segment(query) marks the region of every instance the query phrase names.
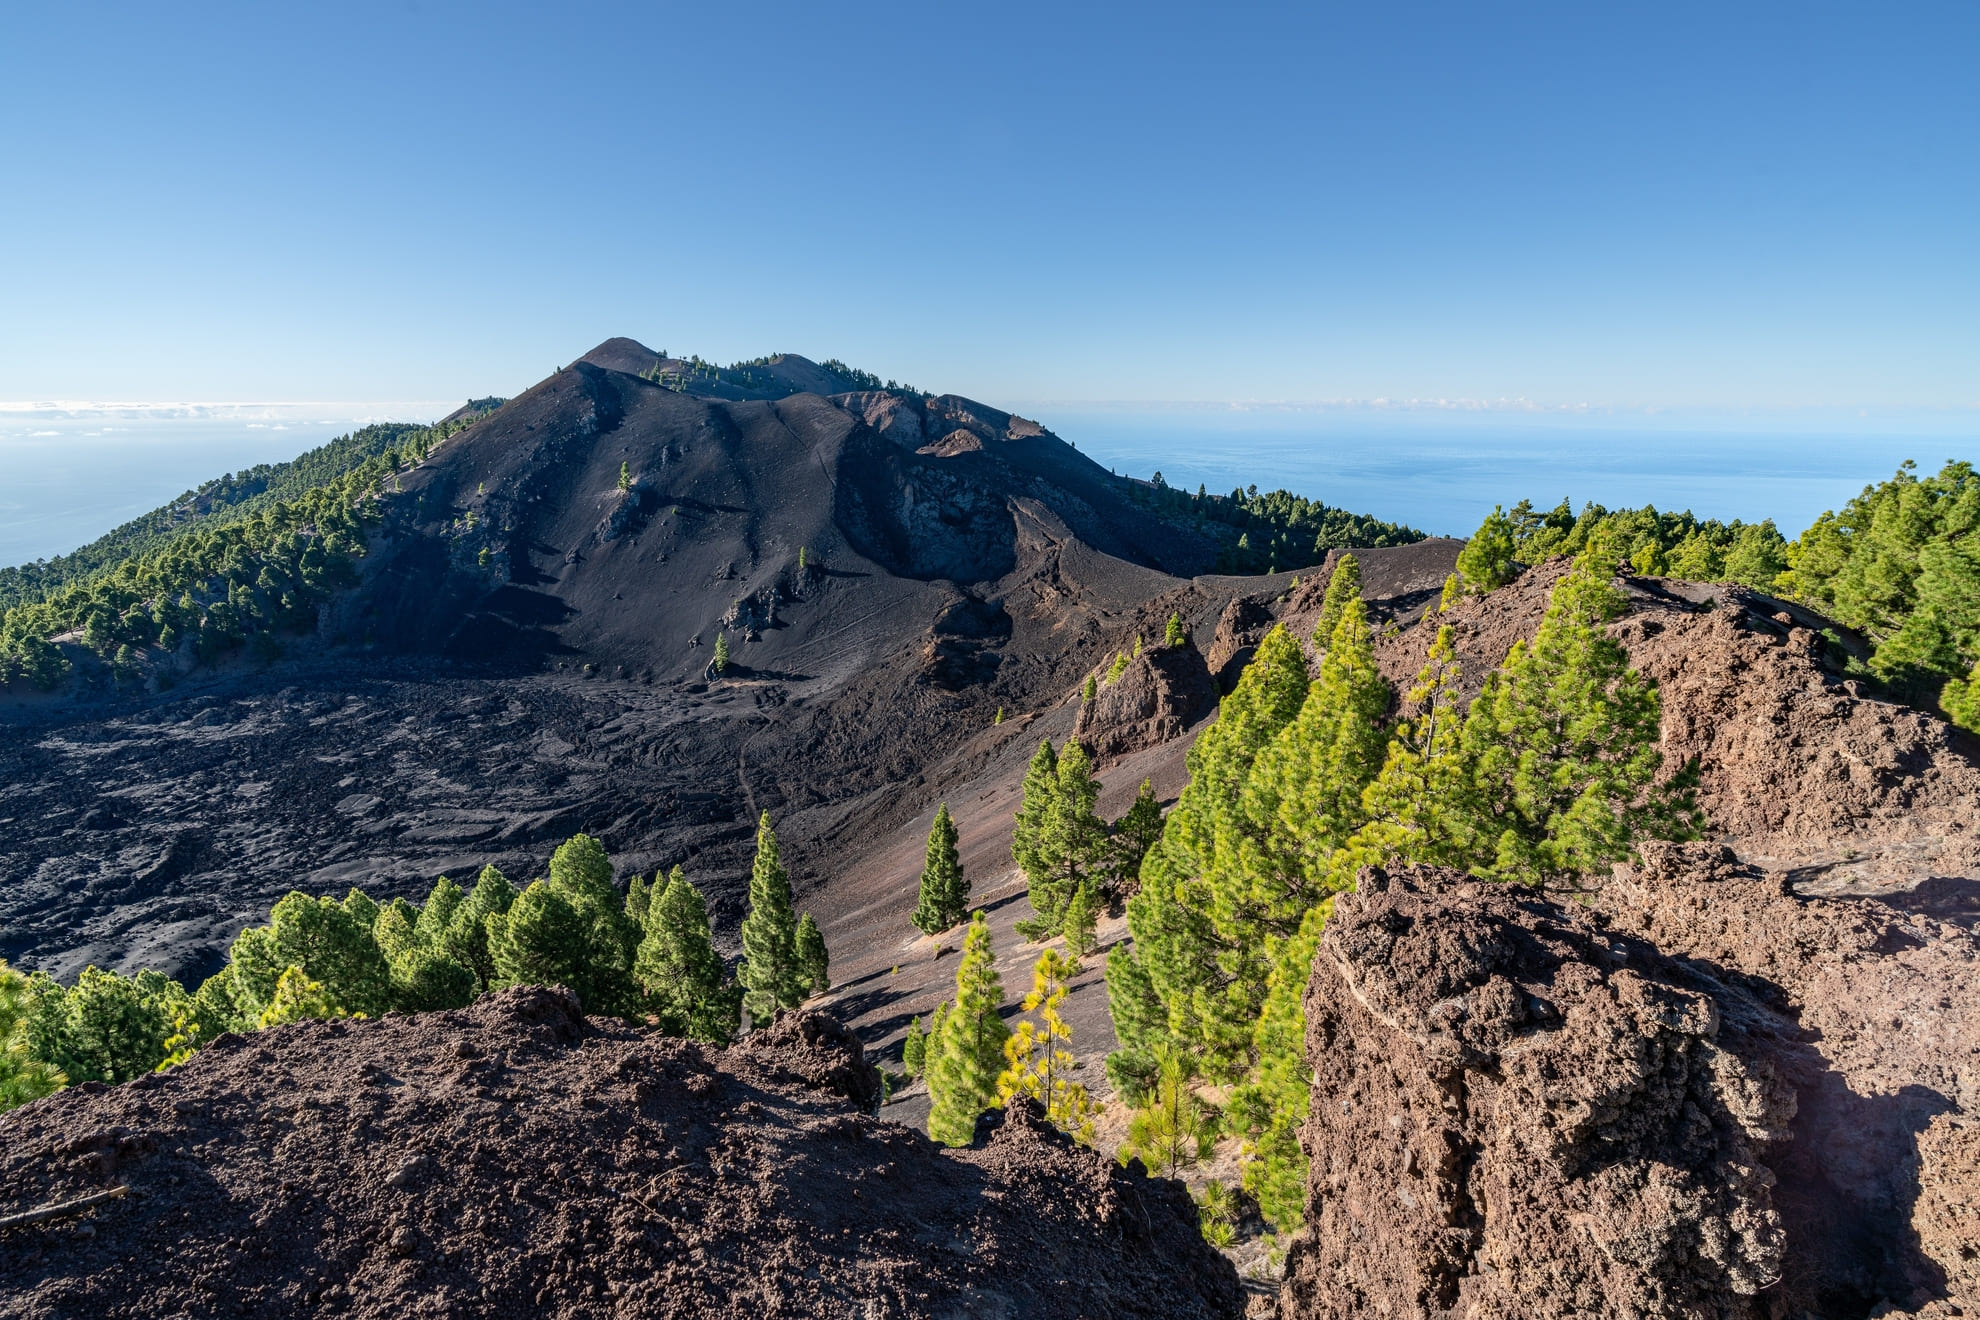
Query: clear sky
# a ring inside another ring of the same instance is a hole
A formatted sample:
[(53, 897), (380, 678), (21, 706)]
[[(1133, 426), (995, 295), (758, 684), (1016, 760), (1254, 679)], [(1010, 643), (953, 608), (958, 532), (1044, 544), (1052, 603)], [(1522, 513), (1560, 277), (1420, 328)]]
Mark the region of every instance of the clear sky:
[(1122, 4), (364, 4), (12, 6), (0, 42), (0, 399), (241, 400), (451, 399), (519, 389), (610, 334), (723, 360), (787, 349), (994, 401), (1456, 399), (1718, 410), (1759, 406), (1972, 410), (1980, 397), (1980, 5), (1776, 3)]

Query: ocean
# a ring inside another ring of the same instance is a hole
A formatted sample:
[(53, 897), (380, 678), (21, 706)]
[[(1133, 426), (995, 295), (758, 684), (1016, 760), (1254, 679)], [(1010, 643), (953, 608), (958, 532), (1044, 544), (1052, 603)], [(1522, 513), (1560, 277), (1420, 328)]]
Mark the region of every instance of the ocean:
[(1863, 429), (1851, 429), (1846, 418), (1764, 417), (1739, 428), (1724, 418), (1682, 418), (1660, 423), (1633, 417), (1392, 416), (1283, 410), (1109, 409), (1045, 404), (1027, 412), (1109, 468), (1144, 479), (1159, 471), (1170, 486), (1226, 493), (1238, 486), (1277, 488), (1436, 534), (1467, 536), (1493, 507), (1530, 499), (1537, 507), (1593, 502), (1612, 508), (1644, 506), (1749, 523), (1769, 518), (1791, 540), (1825, 510), (1838, 509), (1867, 485), (1889, 478), (1906, 458), (1933, 472), (1949, 459), (1980, 460), (1980, 409), (1866, 419)]
[(314, 405), (185, 405), (169, 409), (0, 406), (0, 565), (16, 565), (64, 554), (212, 479), (262, 463), (282, 462), (373, 421), (429, 421), (444, 415), (459, 403)]

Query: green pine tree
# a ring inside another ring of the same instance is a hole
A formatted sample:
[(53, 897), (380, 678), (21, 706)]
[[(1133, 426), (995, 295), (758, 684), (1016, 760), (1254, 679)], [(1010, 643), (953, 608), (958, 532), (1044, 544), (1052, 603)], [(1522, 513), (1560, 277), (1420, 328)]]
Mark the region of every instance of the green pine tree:
[(1424, 665), (1403, 701), (1404, 718), (1397, 723), (1381, 771), (1361, 796), (1367, 821), (1331, 860), (1331, 889), (1349, 888), (1360, 867), (1394, 861), (1466, 867), (1480, 861), (1478, 843), (1493, 836), (1480, 817), (1462, 744), (1463, 716), (1459, 689), (1460, 677), (1450, 626), (1442, 626)]
[(920, 1076), (925, 1066), (927, 1038), (922, 1026), (919, 1015), (912, 1018), (903, 1040), (903, 1066), (905, 1074), (911, 1079)]
[(1497, 836), (1482, 843), (1473, 868), (1486, 875), (1529, 883), (1574, 882), (1576, 877), (1605, 874), (1638, 837), (1687, 838), (1697, 835), (1693, 766), (1660, 783), (1660, 702), (1654, 685), (1628, 666), (1626, 654), (1604, 629), (1627, 603), (1598, 564), (1607, 558), (1602, 546), (1585, 551), (1555, 589), (1532, 645), (1516, 643), (1500, 670), (1490, 676), (1466, 718), (1459, 753), (1471, 767), (1477, 810)]
[(33, 1055), (25, 1027), (34, 1008), (35, 996), (27, 976), (10, 968), (0, 958), (0, 1113), (60, 1089), (67, 1081), (62, 1071)]
[(166, 1059), (176, 1014), (188, 1004), (182, 987), (157, 972), (143, 971), (128, 977), (86, 966), (74, 986), (66, 989), (41, 972), (29, 977), (26, 986), (28, 1005), (21, 1027), (27, 1055), (63, 1073), (71, 1085), (93, 1080), (116, 1085), (155, 1070)]
[(799, 979), (805, 995), (814, 996), (828, 993), (831, 987), (828, 952), (819, 927), (810, 913), (804, 913), (799, 920), (794, 937), (794, 953), (799, 971)]
[(1262, 961), (1271, 955), (1261, 939), (1232, 939), (1236, 924), (1217, 925), (1218, 912), (1242, 898), (1253, 881), (1246, 876), (1272, 844), (1271, 821), (1244, 809), (1243, 791), (1256, 761), (1300, 712), (1311, 687), (1301, 646), (1281, 625), (1269, 631), (1212, 724), (1188, 753), (1189, 782), (1165, 822), (1162, 839), (1143, 863), (1140, 891), (1127, 907), (1138, 959), (1170, 1017), (1169, 1031), (1213, 1075), (1235, 1077), (1249, 1064), (1251, 1030), (1266, 976)]
[(1006, 1105), (1022, 1094), (1040, 1103), (1050, 1121), (1080, 1142), (1092, 1143), (1099, 1109), (1083, 1085), (1072, 1078), (1077, 1062), (1070, 1048), (1071, 1032), (1058, 1010), (1068, 994), (1068, 981), (1078, 970), (1076, 965), (1047, 948), (1034, 966), (1032, 987), (1021, 1003), (1024, 1011), (1037, 1017), (1021, 1020), (1018, 1030), (1007, 1037), (1002, 1048), (1006, 1066), (996, 1080), (998, 1104)]
[(442, 876), (436, 880), (425, 902), (418, 910), (415, 932), (417, 942), (424, 947), (439, 949), (443, 948), (446, 932), (467, 896), (448, 877)]
[(228, 1030), (252, 1030), (260, 1014), (272, 999), (281, 973), (288, 964), (282, 961), (276, 950), (272, 931), (267, 927), (251, 927), (242, 931), (230, 945), (225, 1000), (232, 1005), (233, 1013)]
[(1105, 893), (1114, 902), (1124, 901), (1138, 888), (1141, 868), (1147, 855), (1160, 838), (1163, 825), (1162, 807), (1153, 792), (1151, 780), (1144, 778), (1129, 811), (1114, 823), (1107, 847)]
[(1952, 679), (1943, 686), (1939, 701), (1941, 710), (1948, 720), (1970, 731), (1980, 731), (1980, 661), (1973, 668), (1964, 679)]
[(1331, 899), (1309, 911), (1297, 935), (1280, 946), (1254, 1036), (1256, 1062), (1250, 1076), (1231, 1095), (1231, 1116), (1244, 1135), (1242, 1185), (1258, 1200), (1261, 1212), (1282, 1235), (1296, 1232), (1303, 1223), (1308, 1163), (1297, 1137), (1309, 1114), (1311, 1071), (1306, 1059), (1304, 998), (1323, 926), (1332, 908)]
[(292, 965), (302, 967), (307, 979), (322, 983), (329, 998), (350, 1013), (374, 1018), (393, 1007), (390, 965), (372, 930), (378, 918), (363, 919), (367, 909), (376, 915), (382, 911), (358, 894), (342, 903), (329, 898), (316, 899), (293, 891), (273, 906), (268, 929), (271, 941), (258, 1010), (271, 998), (281, 971)]
[[(1362, 794), (1381, 768), (1387, 736), (1380, 726), (1392, 693), (1377, 667), (1364, 605), (1357, 593), (1344, 597), (1316, 678), (1295, 718), (1260, 756), (1240, 793), (1240, 809), (1255, 842), (1238, 846), (1239, 865), (1213, 873), (1214, 915), (1223, 938), (1270, 959), (1269, 941), (1293, 936), (1308, 910), (1331, 892), (1330, 856), (1366, 820)], [(1261, 994), (1267, 963), (1241, 973)]]
[(705, 900), (677, 866), (650, 906), (645, 936), (638, 951), (634, 974), (661, 1033), (727, 1044), (737, 1025), (740, 1002), (736, 986), (725, 981), (723, 962), (715, 950)]
[(224, 1033), (241, 1033), (255, 1029), (255, 1017), (243, 1012), (235, 988), (234, 968), (230, 965), (204, 980), (192, 998), (188, 1013), (192, 1027), (190, 1043), (194, 1049), (203, 1048)]
[(1322, 648), (1328, 647), (1347, 601), (1351, 598), (1359, 599), (1361, 591), (1361, 575), (1358, 559), (1352, 553), (1343, 554), (1329, 580), (1313, 636), (1315, 643)]
[(1021, 802), (1017, 811), (1012, 841), (1013, 860), (1030, 882), (1035, 883), (1050, 869), (1050, 861), (1044, 849), (1046, 823), (1053, 811), (1058, 789), (1057, 757), (1049, 739), (1043, 739), (1029, 765), (1021, 785)]
[[(1790, 568), (1764, 589), (1789, 592), (1817, 606), (1824, 614), (1867, 635), (1876, 645), (1871, 666), (1896, 692), (1927, 701), (1941, 678), (1960, 678), (1980, 661), (1980, 616), (1973, 611), (1980, 557), (1973, 554), (1973, 533), (1980, 529), (1980, 475), (1969, 462), (1949, 462), (1935, 475), (1919, 479), (1914, 463), (1905, 462), (1892, 480), (1866, 489), (1839, 512), (1826, 512), (1785, 552)], [(1765, 573), (1765, 534), (1756, 532), (1740, 567), (1743, 581)], [(1733, 576), (1729, 553), (1726, 575)]]
[(718, 675), (724, 674), (729, 664), (730, 658), (729, 648), (725, 633), (718, 632), (714, 646), (713, 661), (714, 672)]
[(588, 1013), (629, 1015), (637, 1011), (637, 996), (632, 977), (632, 966), (643, 931), (625, 915), (623, 901), (615, 885), (612, 863), (600, 841), (581, 832), (562, 844), (552, 855), (549, 866), (549, 886), (567, 901), (587, 927), (587, 983), (592, 995), (583, 998)]
[(396, 898), (380, 908), (380, 913), (373, 927), (373, 936), (388, 962), (402, 957), (419, 946), (415, 930), (418, 913), (402, 898)]
[(976, 1118), (995, 1101), (997, 1080), (1004, 1067), (1003, 1045), (1010, 1033), (1000, 1014), (1004, 993), (996, 968), (987, 923), (981, 911), (973, 915), (957, 972), (956, 999), (943, 1018), (938, 1044), (927, 1070), (932, 1102), (927, 1128), (930, 1138), (950, 1146), (966, 1146), (973, 1140)]
[(1167, 1013), (1130, 943), (1116, 944), (1107, 954), (1106, 979), (1110, 1013), (1121, 1048), (1107, 1055), (1104, 1066), (1109, 1082), (1130, 1106), (1139, 1107), (1154, 1083), (1159, 1054), (1170, 1045)]
[(1095, 882), (1089, 878), (1075, 889), (1065, 908), (1062, 929), (1073, 972), (1078, 972), (1085, 956), (1092, 952), (1096, 944), (1095, 932), (1099, 914), (1099, 903)]
[(307, 1019), (336, 1019), (350, 1016), (346, 1009), (331, 996), (321, 982), (311, 979), (299, 965), (292, 965), (281, 972), (274, 995), (257, 1020), (256, 1028), (265, 1029)]
[(1174, 649), (1185, 645), (1189, 638), (1179, 614), (1172, 614), (1166, 624), (1164, 643), (1165, 649)]
[(347, 893), (342, 902), (343, 909), (367, 929), (374, 929), (381, 911), (378, 904), (361, 890), (353, 887)]
[(767, 811), (761, 814), (750, 890), (750, 910), (741, 927), (744, 959), (738, 978), (745, 989), (744, 1006), (753, 1027), (769, 1026), (779, 1008), (797, 1007), (804, 997), (804, 974), (796, 960), (796, 922), (788, 877), (781, 863), (779, 846)]
[(939, 1004), (931, 1015), (926, 1035), (923, 1073), (924, 1077), (932, 1070), (941, 1050), (946, 1020), (951, 1006), (946, 1000)]
[(406, 1012), (439, 1011), (464, 1007), (472, 1002), (478, 987), (478, 979), (472, 970), (440, 948), (416, 945), (404, 953), (389, 960), (396, 1006)]
[(1496, 504), (1460, 553), (1456, 568), (1470, 591), (1487, 592), (1508, 584), (1518, 572), (1514, 557), (1516, 552), (1513, 523)]
[(489, 915), (485, 920), (496, 986), (532, 985), (561, 986), (574, 993), (585, 1010), (591, 1013), (600, 997), (591, 973), (590, 923), (550, 882), (538, 879), (522, 890), (506, 913)]
[(618, 478), (618, 489), (622, 491), (630, 490), (632, 483), (628, 462), (622, 462)]
[[(1205, 1034), (1183, 1033), (1183, 1045), (1213, 1044), (1202, 1056), (1226, 1076), (1242, 1071), (1253, 1061), (1258, 1017), (1264, 1009), (1274, 966), (1311, 915), (1339, 885), (1329, 872), (1332, 859), (1366, 819), (1362, 796), (1381, 765), (1385, 737), (1379, 723), (1389, 702), (1389, 689), (1377, 670), (1363, 602), (1351, 591), (1344, 596), (1320, 666), (1295, 719), (1281, 727), (1255, 759), (1238, 790), (1238, 803), (1215, 838), (1200, 883), (1193, 891), (1195, 920), (1208, 930), (1207, 967), (1197, 971), (1218, 993), (1197, 993), (1189, 1008)], [(1145, 1053), (1116, 1065), (1146, 1071)]]
[(508, 913), (515, 900), (517, 892), (501, 871), (493, 865), (486, 865), (479, 874), (474, 887), (450, 919), (438, 945), (453, 958), (474, 971), (481, 990), (492, 989), (496, 974), (487, 925), (487, 918)]
[(636, 874), (630, 879), (624, 902), (624, 911), (627, 919), (633, 922), (644, 932), (655, 889), (663, 891), (670, 878), (661, 876), (657, 871), (651, 885), (645, 877)]
[[(1949, 675), (1956, 681), (1980, 660), (1980, 548), (1970, 533), (1956, 539), (1940, 535), (1919, 547), (1912, 609), (1900, 627), (1879, 643), (1872, 658), (1872, 670), (1898, 690), (1922, 698)], [(1748, 576), (1763, 576), (1765, 567), (1749, 569)], [(1972, 499), (1980, 505), (1980, 487), (1976, 487)], [(1728, 556), (1728, 576), (1733, 573), (1733, 556)]]
[(1095, 812), (1100, 786), (1091, 773), (1091, 762), (1079, 741), (1069, 739), (1058, 753), (1056, 783), (1038, 844), (1039, 875), (1030, 880), (1027, 896), (1036, 916), (1017, 925), (1018, 932), (1030, 940), (1048, 939), (1062, 932), (1066, 905), (1104, 859), (1106, 840), (1105, 828)]
[(930, 935), (952, 928), (966, 916), (969, 888), (959, 857), (957, 831), (945, 802), (938, 805), (927, 840), (925, 862), (921, 876), (918, 902), (911, 919), (916, 928)]
[(1081, 700), (1083, 704), (1090, 704), (1096, 699), (1098, 691), (1098, 681), (1094, 675), (1088, 674), (1081, 689)]
[(1216, 1113), (1198, 1097), (1192, 1087), (1190, 1071), (1179, 1053), (1169, 1050), (1158, 1062), (1156, 1080), (1147, 1097), (1147, 1103), (1131, 1117), (1126, 1140), (1117, 1155), (1123, 1163), (1136, 1157), (1155, 1175), (1178, 1178), (1192, 1165), (1211, 1154), (1216, 1132)]

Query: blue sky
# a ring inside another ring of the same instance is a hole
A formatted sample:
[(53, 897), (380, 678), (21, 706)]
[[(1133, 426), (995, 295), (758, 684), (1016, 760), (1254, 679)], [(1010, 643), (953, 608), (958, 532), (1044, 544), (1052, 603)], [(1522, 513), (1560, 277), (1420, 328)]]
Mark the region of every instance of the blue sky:
[(1785, 408), (1876, 418), (1980, 408), (1980, 5), (1958, 4), (1382, 4), (1289, 6), (443, 4), (18, 6), (1, 43), (0, 400), (426, 400), (515, 391), (611, 333), (722, 360), (787, 349), (994, 401), (1465, 400), (1722, 414)]

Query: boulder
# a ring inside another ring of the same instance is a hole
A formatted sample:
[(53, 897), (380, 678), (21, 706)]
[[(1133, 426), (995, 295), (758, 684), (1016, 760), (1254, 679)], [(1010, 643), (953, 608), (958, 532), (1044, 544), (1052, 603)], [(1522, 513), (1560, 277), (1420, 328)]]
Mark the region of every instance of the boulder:
[(1980, 1094), (1980, 944), (1968, 928), (1927, 911), (1947, 897), (1808, 899), (1714, 844), (1646, 845), (1640, 864), (1619, 870), (1595, 903), (1567, 902), (1430, 868), (1366, 869), (1357, 893), (1339, 898), (1315, 962), (1306, 1005), (1314, 1090), (1303, 1142), (1311, 1157), (1307, 1228), (1289, 1248), (1280, 1316), (1724, 1317), (1728, 1320), (1970, 1314), (1980, 1309), (1980, 1126), (1973, 1121)]

